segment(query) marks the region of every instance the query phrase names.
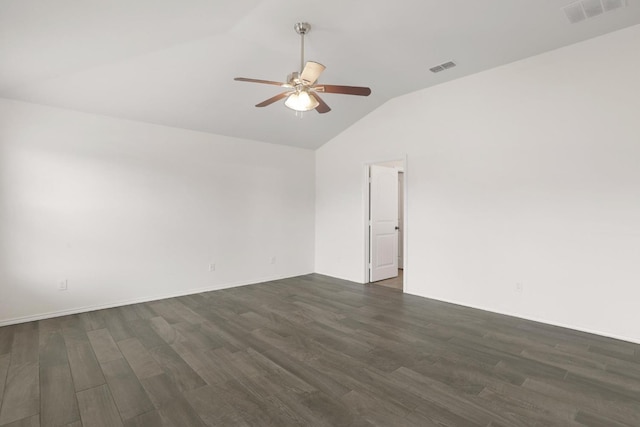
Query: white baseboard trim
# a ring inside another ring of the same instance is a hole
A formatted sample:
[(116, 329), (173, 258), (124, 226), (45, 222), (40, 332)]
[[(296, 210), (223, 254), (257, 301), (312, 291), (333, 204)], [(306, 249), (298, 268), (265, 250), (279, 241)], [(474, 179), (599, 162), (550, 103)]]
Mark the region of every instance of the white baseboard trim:
[(105, 304), (92, 305), (31, 315), (7, 319), (0, 319), (0, 327), (5, 326), (58, 317), (82, 313), (92, 311), (117, 307), (160, 300), (165, 299), (219, 290), (250, 285), (301, 276), (314, 273), (311, 271), (303, 273), (288, 275), (275, 276), (245, 281), (235, 282), (200, 288), (186, 290), (178, 292), (150, 296), (118, 301)]
[(516, 313), (496, 310), (452, 300), (449, 300), (405, 291), (407, 294), (430, 299), (438, 301), (476, 309), (492, 313), (499, 314), (536, 322), (552, 326), (555, 326), (600, 336), (628, 342), (636, 344), (640, 344), (640, 340), (632, 338), (604, 332), (560, 323), (551, 321), (533, 316), (526, 316)]
[[(312, 274), (311, 271), (297, 274), (276, 276), (245, 281), (234, 282), (164, 294), (154, 296), (137, 298), (102, 304), (87, 306), (20, 317), (0, 320), (0, 327), (5, 326), (82, 313), (92, 311), (148, 302), (189, 295), (256, 284)], [(624, 336), (604, 332), (551, 321), (533, 316), (524, 316), (517, 313), (497, 310), (452, 300), (444, 299), (405, 291), (406, 294), (471, 308), (522, 319), (596, 335), (633, 343), (640, 344), (640, 340)]]

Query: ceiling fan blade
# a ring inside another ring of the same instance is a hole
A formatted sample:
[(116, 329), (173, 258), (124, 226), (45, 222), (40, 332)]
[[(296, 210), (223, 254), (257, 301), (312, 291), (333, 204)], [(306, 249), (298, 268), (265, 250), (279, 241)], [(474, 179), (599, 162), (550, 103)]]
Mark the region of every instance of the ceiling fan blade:
[(289, 92), (284, 92), (277, 95), (262, 102), (258, 104), (256, 104), (256, 107), (265, 107), (286, 97), (292, 93), (292, 92), (287, 91)]
[(284, 87), (291, 87), (289, 84), (281, 82), (270, 81), (266, 80), (253, 79), (249, 78), (237, 77), (233, 79), (236, 81), (250, 82), (273, 85)]
[(367, 96), (371, 94), (371, 89), (367, 87), (348, 86), (334, 85), (326, 85), (325, 84), (321, 85), (313, 86), (312, 89), (319, 92), (329, 93), (344, 94), (352, 95)]
[(314, 84), (318, 79), (321, 73), (325, 70), (325, 66), (319, 63), (311, 61), (308, 61), (305, 66), (299, 78), (309, 84)]
[(318, 102), (320, 104), (316, 107), (316, 111), (321, 114), (331, 111), (331, 109), (319, 96), (319, 95), (310, 91), (310, 95), (314, 97)]

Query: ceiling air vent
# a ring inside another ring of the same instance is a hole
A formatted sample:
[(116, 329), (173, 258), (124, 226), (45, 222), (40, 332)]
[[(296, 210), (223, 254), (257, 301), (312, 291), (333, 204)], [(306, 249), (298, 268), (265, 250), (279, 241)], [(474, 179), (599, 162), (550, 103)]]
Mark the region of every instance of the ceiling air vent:
[(627, 6), (625, 0), (602, 0), (603, 5), (605, 12), (606, 12), (620, 8)]
[(581, 0), (572, 3), (565, 7), (563, 9), (569, 22), (573, 24), (592, 18), (607, 12), (621, 8), (626, 6), (626, 0)]
[(457, 64), (452, 61), (447, 61), (449, 62), (446, 62), (430, 68), (430, 71), (434, 73), (438, 73), (445, 70), (455, 67)]

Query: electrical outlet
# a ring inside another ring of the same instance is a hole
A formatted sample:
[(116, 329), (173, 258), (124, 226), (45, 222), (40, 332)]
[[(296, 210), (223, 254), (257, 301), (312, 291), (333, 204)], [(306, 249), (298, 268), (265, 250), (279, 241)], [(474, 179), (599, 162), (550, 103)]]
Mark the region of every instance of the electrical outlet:
[(273, 256), (271, 259), (271, 264), (276, 264), (276, 256)]
[(518, 282), (517, 284), (516, 282), (516, 286), (515, 288), (516, 292), (521, 293), (523, 292), (524, 287), (522, 283)]
[(68, 288), (68, 283), (67, 279), (64, 279), (58, 282), (58, 290), (61, 291), (66, 291)]
[(216, 264), (214, 263), (210, 263), (209, 266), (209, 271), (212, 272), (216, 271)]

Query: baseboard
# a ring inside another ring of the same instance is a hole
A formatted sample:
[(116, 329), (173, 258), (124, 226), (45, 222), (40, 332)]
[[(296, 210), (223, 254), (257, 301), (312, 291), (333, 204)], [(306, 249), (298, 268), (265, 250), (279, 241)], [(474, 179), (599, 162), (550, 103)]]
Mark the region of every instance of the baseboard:
[(337, 279), (346, 281), (361, 284), (365, 284), (369, 282), (366, 280), (364, 281), (360, 279), (355, 279), (342, 276), (334, 274), (318, 271), (313, 272), (317, 274), (330, 277)]
[[(16, 324), (29, 322), (98, 310), (154, 301), (171, 298), (213, 291), (257, 284), (267, 282), (301, 276), (314, 273), (311, 271), (297, 274), (276, 276), (258, 279), (221, 284), (213, 286), (186, 290), (178, 292), (118, 301), (106, 304), (93, 305), (26, 316), (15, 318), (0, 320), (0, 327)], [(640, 344), (640, 340), (632, 338), (590, 329), (550, 321), (532, 316), (524, 316), (520, 314), (511, 312), (497, 310), (452, 300), (433, 297), (409, 292), (405, 292), (407, 294), (443, 302), (499, 314), (573, 330), (628, 342), (636, 344)]]
[(61, 310), (14, 318), (0, 320), (0, 327), (5, 326), (58, 317), (111, 308), (160, 300), (201, 293), (250, 285), (301, 276), (314, 273), (311, 271), (303, 273), (297, 274), (276, 276), (246, 281), (235, 282), (200, 288), (186, 290), (178, 292), (118, 301), (106, 304), (93, 305), (76, 308)]
[(628, 342), (635, 344), (640, 344), (640, 340), (632, 338), (590, 329), (560, 323), (534, 317), (535, 316), (524, 316), (520, 314), (511, 312), (501, 311), (484, 307), (464, 303), (457, 301), (438, 298), (408, 292), (404, 292), (410, 295), (431, 299), (442, 302), (480, 310), (488, 312), (536, 322), (549, 325), (600, 336)]

